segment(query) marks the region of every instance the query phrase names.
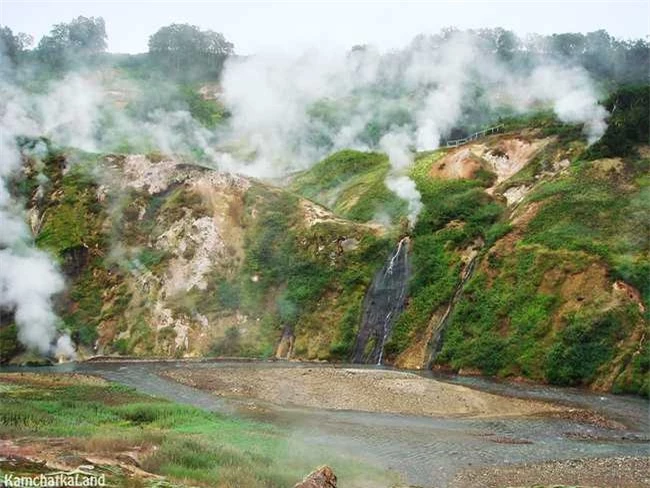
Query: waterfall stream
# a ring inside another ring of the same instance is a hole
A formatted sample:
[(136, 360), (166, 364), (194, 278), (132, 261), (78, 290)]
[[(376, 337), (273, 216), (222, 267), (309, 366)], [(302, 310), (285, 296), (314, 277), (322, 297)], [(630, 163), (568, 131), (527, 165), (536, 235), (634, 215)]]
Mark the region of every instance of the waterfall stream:
[(434, 330), (428, 345), (429, 357), (426, 365), (426, 369), (431, 369), (437, 356), (442, 349), (444, 334), (450, 315), (461, 296), (465, 285), (473, 273), (479, 253), (477, 252), (470, 260), (464, 268), (459, 282), (454, 291), (452, 298), (438, 324)]
[(404, 309), (406, 298), (407, 287), (410, 270), (408, 258), (409, 244), (409, 237), (404, 237), (399, 242), (396, 249), (382, 268), (375, 276), (364, 298), (362, 320), (354, 347), (353, 354), (353, 362), (382, 364), (384, 356), (384, 347), (390, 336), (394, 323)]

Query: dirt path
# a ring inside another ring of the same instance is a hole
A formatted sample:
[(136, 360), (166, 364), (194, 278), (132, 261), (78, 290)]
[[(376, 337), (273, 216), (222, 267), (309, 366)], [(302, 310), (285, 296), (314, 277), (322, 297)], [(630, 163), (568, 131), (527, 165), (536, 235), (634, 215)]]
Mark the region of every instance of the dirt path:
[(413, 373), (407, 372), (346, 368), (316, 368), (280, 367), (266, 368), (226, 367), (209, 370), (198, 369), (168, 370), (163, 375), (184, 384), (212, 392), (220, 396), (261, 400), (281, 405), (289, 405), (341, 410), (351, 410), (433, 416), (465, 416), (478, 417), (501, 416), (519, 416), (560, 412), (563, 408), (548, 403), (505, 397), (425, 378)]

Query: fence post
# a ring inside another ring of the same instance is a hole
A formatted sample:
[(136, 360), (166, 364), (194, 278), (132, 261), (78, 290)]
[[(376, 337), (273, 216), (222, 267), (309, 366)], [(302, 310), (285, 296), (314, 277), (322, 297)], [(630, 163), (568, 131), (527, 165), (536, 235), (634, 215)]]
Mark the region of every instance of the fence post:
[(493, 134), (500, 131), (503, 127), (503, 123), (474, 133), (465, 138), (448, 141), (446, 141), (446, 147), (456, 147), (467, 142), (475, 140), (488, 134)]

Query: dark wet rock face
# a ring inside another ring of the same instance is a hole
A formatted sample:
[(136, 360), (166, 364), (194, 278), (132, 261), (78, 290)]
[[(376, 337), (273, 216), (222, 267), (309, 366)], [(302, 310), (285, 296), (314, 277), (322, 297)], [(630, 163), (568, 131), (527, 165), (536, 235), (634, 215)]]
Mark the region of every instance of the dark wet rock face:
[(354, 348), (353, 361), (359, 363), (372, 363), (381, 364), (383, 357), (383, 348), (390, 335), (393, 325), (405, 307), (407, 286), (410, 273), (410, 267), (408, 258), (409, 244), (409, 237), (404, 237), (398, 244), (396, 249), (379, 272), (375, 276), (366, 294), (363, 305), (363, 316)]
[(81, 245), (72, 247), (62, 251), (62, 270), (67, 278), (76, 278), (80, 276), (89, 260), (89, 251), (88, 247)]

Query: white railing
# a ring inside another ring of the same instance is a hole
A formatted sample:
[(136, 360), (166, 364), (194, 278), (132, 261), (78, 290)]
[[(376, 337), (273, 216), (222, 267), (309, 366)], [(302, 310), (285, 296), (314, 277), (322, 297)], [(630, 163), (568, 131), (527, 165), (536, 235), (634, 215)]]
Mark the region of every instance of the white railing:
[(465, 138), (446, 141), (446, 147), (455, 147), (480, 138), (490, 134), (493, 134), (502, 130), (504, 126), (502, 124), (480, 131), (474, 133)]

